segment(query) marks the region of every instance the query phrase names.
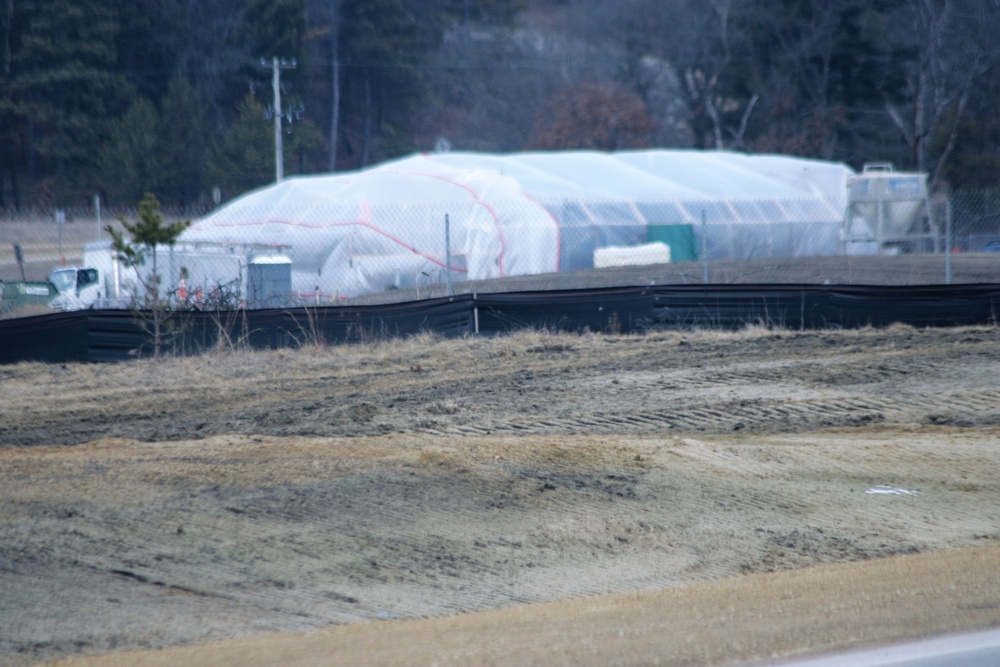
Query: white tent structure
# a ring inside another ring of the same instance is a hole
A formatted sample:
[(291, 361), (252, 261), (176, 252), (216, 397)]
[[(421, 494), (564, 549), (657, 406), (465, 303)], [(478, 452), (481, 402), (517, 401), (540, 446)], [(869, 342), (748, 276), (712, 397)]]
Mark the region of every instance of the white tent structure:
[(779, 156), (683, 150), (651, 150), (612, 153), (582, 152), (544, 152), (501, 155), (463, 152), (415, 155), (360, 171), (292, 178), (242, 196), (193, 224), (181, 237), (181, 242), (278, 248), (292, 260), (292, 291), (298, 296), (345, 297), (389, 289), (419, 286), (424, 281), (442, 282), (447, 273), (456, 281), (581, 269), (592, 267), (596, 248), (637, 245), (655, 240), (653, 231), (685, 231), (695, 251), (673, 251), (674, 258), (836, 255), (846, 202), (846, 182), (853, 172), (843, 164)]

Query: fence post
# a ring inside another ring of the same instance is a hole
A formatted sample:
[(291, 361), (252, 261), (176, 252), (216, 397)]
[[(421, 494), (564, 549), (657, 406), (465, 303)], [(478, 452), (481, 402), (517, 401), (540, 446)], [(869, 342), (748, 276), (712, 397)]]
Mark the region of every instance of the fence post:
[(479, 317), (477, 300), (477, 296), (475, 290), (472, 295), (473, 303), (474, 334), (479, 335)]
[(450, 243), (450, 222), (449, 215), (445, 213), (445, 235), (446, 257), (446, 279), (448, 296), (454, 296), (452, 277)]
[(96, 223), (97, 227), (96, 232), (96, 240), (99, 241), (101, 240), (101, 212), (100, 195), (95, 193), (93, 200), (96, 213)]
[(707, 285), (709, 281), (706, 230), (706, 212), (704, 208), (701, 211), (701, 251), (703, 270), (702, 268), (703, 278), (703, 284)]
[(169, 264), (168, 271), (169, 275), (167, 287), (167, 293), (166, 297), (170, 308), (177, 308), (177, 299), (176, 290), (177, 280), (175, 277), (175, 263), (174, 244), (170, 243), (168, 254)]
[(952, 195), (950, 192), (945, 201), (945, 251), (946, 255), (945, 268), (945, 284), (950, 285), (952, 281), (952, 272), (951, 259), (953, 243), (952, 236), (952, 212), (951, 199)]
[(63, 252), (63, 227), (65, 223), (65, 213), (63, 209), (57, 208), (54, 214), (56, 223), (58, 227), (58, 251), (60, 258), (60, 266), (66, 266), (66, 261)]

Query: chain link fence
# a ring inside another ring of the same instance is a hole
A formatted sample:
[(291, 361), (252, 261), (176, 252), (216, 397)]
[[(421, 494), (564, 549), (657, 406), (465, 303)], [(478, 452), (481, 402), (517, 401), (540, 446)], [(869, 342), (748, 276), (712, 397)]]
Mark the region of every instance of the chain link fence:
[[(932, 243), (907, 249), (869, 246), (861, 250), (846, 243), (844, 213), (819, 200), (662, 201), (658, 202), (496, 199), (489, 203), (471, 196), (466, 204), (441, 206), (432, 201), (393, 206), (328, 204), (305, 209), (286, 203), (280, 208), (254, 210), (231, 205), (212, 211), (163, 211), (165, 219), (193, 218), (194, 223), (174, 248), (162, 248), (157, 258), (160, 294), (178, 305), (194, 307), (225, 287), (225, 301), (256, 308), (301, 304), (351, 304), (399, 302), (461, 293), (569, 289), (618, 285), (720, 284), (743, 283), (774, 284), (909, 285), (1000, 282), (1000, 189), (935, 195), (921, 233), (931, 230)], [(139, 293), (138, 284), (148, 279), (148, 267), (132, 271), (114, 262), (104, 227), (121, 215), (134, 220), (134, 211), (111, 211), (99, 219), (92, 209), (0, 218), (0, 279), (44, 281), (56, 267), (94, 267), (102, 271), (102, 298), (126, 299)]]
[(934, 215), (944, 220), (950, 220), (951, 235), (950, 246), (954, 252), (982, 252), (993, 253), (1000, 252), (1000, 189), (995, 190), (959, 191), (937, 198), (934, 202)]

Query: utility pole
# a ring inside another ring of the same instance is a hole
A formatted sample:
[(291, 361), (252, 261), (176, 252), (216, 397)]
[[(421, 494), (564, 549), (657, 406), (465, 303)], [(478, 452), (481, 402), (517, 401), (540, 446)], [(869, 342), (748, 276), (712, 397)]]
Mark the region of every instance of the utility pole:
[(275, 158), (276, 182), (280, 183), (283, 179), (283, 152), (281, 123), (282, 117), (281, 100), (280, 73), (281, 69), (292, 69), (296, 67), (295, 59), (288, 61), (274, 57), (269, 65), (265, 59), (261, 59), (261, 66), (266, 67), (271, 67), (273, 71), (272, 81), (273, 85), (275, 132)]

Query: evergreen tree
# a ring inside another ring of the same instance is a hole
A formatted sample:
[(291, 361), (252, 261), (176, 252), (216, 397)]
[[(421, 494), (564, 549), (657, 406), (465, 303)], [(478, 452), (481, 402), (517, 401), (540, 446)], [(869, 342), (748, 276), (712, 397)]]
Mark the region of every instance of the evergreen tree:
[(159, 0), (106, 0), (106, 5), (114, 8), (118, 17), (119, 29), (115, 46), (117, 54), (117, 69), (135, 89), (135, 94), (143, 96), (157, 104), (167, 90), (168, 83), (176, 70), (178, 36), (169, 29), (169, 23), (163, 18), (170, 5)]
[(139, 218), (133, 223), (120, 216), (119, 221), (125, 231), (120, 231), (109, 225), (104, 229), (112, 237), (112, 247), (120, 261), (130, 267), (137, 268), (145, 265), (147, 260), (151, 260), (151, 273), (147, 274), (143, 271), (137, 271), (145, 294), (137, 295), (133, 305), (140, 318), (140, 323), (153, 338), (154, 356), (159, 356), (169, 328), (168, 324), (172, 314), (170, 298), (164, 295), (161, 289), (162, 278), (157, 265), (157, 248), (164, 245), (173, 246), (182, 232), (191, 224), (188, 220), (166, 223), (161, 215), (159, 203), (153, 194), (147, 192), (139, 204)]
[(247, 4), (242, 39), (249, 53), (253, 56), (270, 60), (274, 57), (301, 60), (302, 40), (305, 30), (305, 0), (251, 0)]
[(233, 197), (273, 181), (275, 176), (273, 127), (266, 121), (264, 109), (252, 95), (247, 95), (240, 106), (237, 117), (219, 142), (213, 144), (208, 160), (208, 175), (211, 186), (221, 188), (225, 199)]
[(167, 172), (164, 168), (165, 163), (158, 138), (160, 131), (160, 118), (153, 104), (141, 96), (131, 106), (124, 116), (112, 122), (110, 139), (100, 151), (99, 166), (101, 181), (104, 190), (112, 201), (125, 202), (137, 202), (146, 192), (159, 189), (161, 180)]
[(11, 58), (11, 73), (7, 93), (7, 106), (26, 137), (29, 165), (37, 158), (40, 166), (53, 175), (52, 184), (57, 204), (64, 203), (76, 195), (85, 194), (93, 179), (96, 156), (108, 133), (108, 119), (114, 117), (125, 105), (130, 88), (117, 71), (115, 44), (118, 28), (113, 10), (98, 0), (50, 0), (24, 7), (27, 23), (17, 51)]
[(12, 202), (15, 209), (20, 208), (20, 199), (17, 184), (18, 167), (16, 157), (20, 151), (20, 135), (16, 130), (15, 116), (12, 114), (11, 101), (9, 97), (9, 87), (12, 53), (16, 47), (15, 42), (20, 31), (15, 23), (14, 0), (0, 0), (0, 210), (6, 208), (8, 204), (5, 192), (5, 183), (9, 174), (11, 185)]
[(419, 99), (420, 91), (418, 66), (439, 34), (439, 26), (421, 25), (403, 0), (348, 0), (343, 7), (340, 45), (345, 73), (344, 79), (346, 112), (354, 122), (349, 129), (348, 144), (356, 155), (358, 166), (362, 167), (381, 158), (393, 156), (404, 150), (413, 150), (409, 145), (397, 146), (395, 150), (380, 153), (375, 145), (380, 135), (392, 136), (397, 134), (395, 124), (403, 121), (401, 115)]
[(283, 96), (282, 103), (283, 109), (288, 109), (299, 101), (300, 97), (290, 93), (299, 89), (299, 81), (303, 79), (302, 38), (305, 31), (305, 0), (251, 0), (247, 4), (236, 40), (239, 44), (239, 50), (247, 55), (245, 63), (241, 66), (242, 78), (251, 82), (251, 89), (256, 91), (262, 100), (269, 100), (266, 107), (273, 109), (272, 91), (273, 77), (272, 61), (275, 57), (287, 65), (280, 73)]
[(291, 123), (283, 124), (284, 135), (283, 140), (284, 170), (286, 175), (314, 173), (323, 170), (323, 156), (319, 154), (323, 143), (322, 133), (309, 119), (301, 119)]
[(468, 26), (472, 24), (509, 26), (513, 24), (517, 15), (525, 8), (526, 3), (519, 0), (444, 0), (443, 12), (460, 25)]
[(161, 197), (168, 201), (181, 205), (193, 203), (209, 186), (205, 183), (208, 136), (203, 103), (195, 88), (182, 77), (175, 77), (170, 82), (161, 106), (161, 119), (158, 144), (163, 172), (159, 181), (161, 185)]

